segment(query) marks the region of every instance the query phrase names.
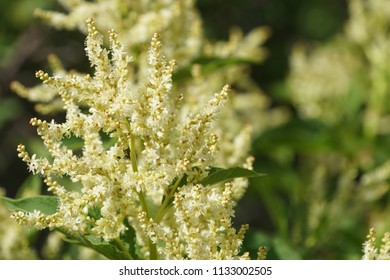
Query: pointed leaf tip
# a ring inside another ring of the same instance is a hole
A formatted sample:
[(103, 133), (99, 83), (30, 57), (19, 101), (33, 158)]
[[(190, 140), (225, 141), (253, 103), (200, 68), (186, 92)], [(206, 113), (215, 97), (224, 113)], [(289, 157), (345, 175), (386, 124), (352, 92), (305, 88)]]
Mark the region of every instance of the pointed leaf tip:
[(256, 177), (265, 176), (265, 174), (258, 173), (258, 172), (240, 167), (229, 168), (227, 169), (212, 167), (207, 177), (201, 180), (199, 183), (203, 185), (211, 185), (230, 180), (237, 178), (252, 178)]

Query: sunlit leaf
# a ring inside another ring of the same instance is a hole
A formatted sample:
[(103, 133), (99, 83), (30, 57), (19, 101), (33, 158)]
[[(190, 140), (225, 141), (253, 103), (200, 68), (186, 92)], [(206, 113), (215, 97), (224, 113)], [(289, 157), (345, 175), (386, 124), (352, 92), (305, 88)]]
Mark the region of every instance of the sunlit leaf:
[(58, 199), (53, 196), (37, 196), (33, 197), (18, 199), (13, 199), (5, 197), (0, 197), (0, 201), (2, 201), (10, 211), (16, 211), (33, 212), (34, 210), (38, 210), (42, 213), (46, 215), (51, 215), (57, 212), (58, 206)]

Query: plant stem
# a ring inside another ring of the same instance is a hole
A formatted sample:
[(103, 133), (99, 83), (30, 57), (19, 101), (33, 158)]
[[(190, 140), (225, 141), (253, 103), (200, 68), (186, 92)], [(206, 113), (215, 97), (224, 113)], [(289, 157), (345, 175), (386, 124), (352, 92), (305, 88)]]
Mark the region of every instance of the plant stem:
[(133, 258), (126, 248), (122, 241), (121, 242), (120, 237), (119, 239), (118, 237), (114, 239), (115, 241), (118, 245), (122, 251), (128, 258), (129, 260), (133, 260)]
[(131, 161), (133, 172), (138, 172), (138, 170), (136, 158), (135, 141), (135, 139), (132, 134), (130, 137), (130, 153)]
[(173, 186), (166, 197), (165, 198), (162, 204), (159, 209), (158, 213), (156, 215), (155, 219), (154, 219), (156, 223), (160, 223), (162, 220), (167, 210), (169, 201), (172, 199), (178, 187), (180, 182), (183, 178), (183, 176), (179, 177), (181, 178), (178, 178)]
[(138, 192), (137, 192), (139, 200), (140, 200), (141, 206), (143, 210), (146, 214), (148, 219), (150, 219), (150, 214), (147, 204), (145, 197), (142, 191)]
[[(130, 138), (130, 142), (129, 144), (131, 161), (133, 172), (138, 172), (137, 162), (136, 158), (135, 139), (133, 135), (131, 135)], [(143, 192), (142, 190), (138, 192), (137, 191), (141, 206), (143, 210), (146, 214), (148, 219), (150, 219), (151, 218), (147, 203)], [(155, 245), (149, 237), (148, 239), (150, 256), (151, 261), (152, 260), (157, 260), (158, 257), (156, 243)]]
[(154, 244), (150, 238), (149, 237), (149, 242), (150, 260), (157, 260), (158, 258), (157, 251), (157, 247), (155, 243)]

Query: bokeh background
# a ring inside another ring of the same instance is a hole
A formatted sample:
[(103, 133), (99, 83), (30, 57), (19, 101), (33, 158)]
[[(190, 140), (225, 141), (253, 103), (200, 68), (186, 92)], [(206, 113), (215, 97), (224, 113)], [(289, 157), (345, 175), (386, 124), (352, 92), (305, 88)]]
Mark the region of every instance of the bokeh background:
[[(384, 66), (378, 66), (370, 54), (370, 43), (376, 44), (375, 34), (363, 43), (348, 37), (345, 30), (352, 13), (347, 4), (355, 1), (331, 0), (198, 0), (197, 5), (202, 16), (207, 37), (211, 39), (226, 39), (232, 26), (239, 26), (245, 33), (258, 26), (268, 26), (272, 32), (265, 45), (269, 55), (262, 63), (251, 65), (252, 77), (271, 101), (270, 108), (283, 108), (289, 112), (288, 122), (263, 132), (253, 140), (252, 153), (256, 157), (255, 170), (268, 175), (252, 181), (246, 195), (239, 203), (235, 219), (237, 224), (249, 223), (250, 227), (243, 249), (249, 251), (254, 258), (259, 244), (268, 247), (268, 259), (361, 259), (361, 246), (371, 226), (376, 226), (379, 234), (390, 230), (390, 218), (388, 186), (390, 171), (387, 162), (390, 149), (390, 139), (386, 125), (386, 117), (390, 111), (384, 106), (390, 85), (387, 81), (389, 70)], [(56, 53), (67, 69), (89, 69), (84, 53), (84, 36), (78, 32), (60, 31), (52, 29), (33, 17), (33, 12), (36, 7), (54, 10), (62, 10), (54, 0), (25, 0), (7, 1), (1, 0), (0, 7), (0, 185), (6, 189), (8, 196), (15, 196), (19, 187), (29, 176), (25, 165), (17, 156), (16, 147), (20, 142), (39, 150), (39, 140), (34, 129), (27, 124), (30, 118), (36, 115), (32, 104), (16, 96), (9, 88), (10, 81), (17, 80), (28, 87), (39, 83), (34, 74), (36, 70), (47, 67), (47, 54)], [(365, 124), (372, 119), (366, 116), (379, 116), (380, 129), (367, 129)], [(320, 97), (298, 98), (300, 91), (323, 93)], [(388, 36), (386, 28), (378, 29), (378, 37), (386, 41)], [(340, 82), (337, 78), (345, 74), (349, 80)], [(377, 15), (381, 24), (386, 26), (383, 15)], [(335, 92), (342, 92), (334, 98)]]

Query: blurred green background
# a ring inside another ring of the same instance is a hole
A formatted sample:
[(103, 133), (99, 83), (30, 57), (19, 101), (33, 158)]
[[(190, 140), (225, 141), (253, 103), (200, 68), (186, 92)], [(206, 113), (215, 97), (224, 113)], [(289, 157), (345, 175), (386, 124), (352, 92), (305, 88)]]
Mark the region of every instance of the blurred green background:
[[(247, 235), (243, 250), (249, 250), (253, 259), (260, 244), (268, 246), (268, 259), (359, 259), (361, 255), (361, 246), (371, 225), (381, 225), (379, 232), (386, 230), (385, 218), (389, 217), (387, 188), (388, 180), (386, 176), (379, 182), (385, 190), (370, 200), (361, 188), (364, 184), (364, 174), (372, 172), (386, 163), (390, 149), (390, 138), (384, 133), (368, 137), (363, 131), (361, 115), (367, 105), (362, 97), (347, 118), (331, 123), (319, 118), (307, 118), (303, 117), (289, 87), (292, 50), (297, 43), (310, 47), (328, 45), (342, 32), (349, 15), (346, 1), (336, 0), (198, 0), (197, 5), (203, 18), (207, 37), (213, 39), (226, 39), (231, 26), (238, 26), (247, 32), (258, 26), (269, 26), (273, 32), (265, 45), (269, 53), (266, 60), (260, 64), (252, 66), (252, 76), (270, 99), (272, 108), (283, 107), (289, 110), (291, 117), (287, 123), (263, 133), (253, 141), (252, 152), (256, 159), (255, 168), (258, 172), (268, 173), (266, 177), (252, 180), (246, 196), (242, 200), (237, 209), (236, 224), (249, 223), (251, 227)], [(15, 79), (30, 87), (38, 83), (34, 76), (35, 71), (46, 67), (46, 58), (49, 53), (55, 53), (60, 57), (67, 69), (75, 68), (79, 70), (88, 69), (83, 47), (84, 36), (78, 32), (60, 31), (51, 29), (32, 17), (34, 8), (61, 9), (53, 0), (35, 0), (0, 1), (0, 186), (5, 187), (9, 196), (15, 196), (18, 187), (28, 176), (25, 164), (17, 158), (16, 145), (23, 142), (32, 147), (39, 142), (34, 129), (28, 125), (29, 118), (36, 115), (31, 104), (20, 98), (10, 91), (9, 83)], [(351, 91), (351, 97), (375, 85), (375, 81), (370, 80), (366, 89), (354, 85), (357, 91)], [(350, 47), (359, 54), (364, 53), (364, 47)], [(363, 156), (370, 158), (369, 164), (360, 160)], [(387, 71), (383, 78), (387, 79)]]

